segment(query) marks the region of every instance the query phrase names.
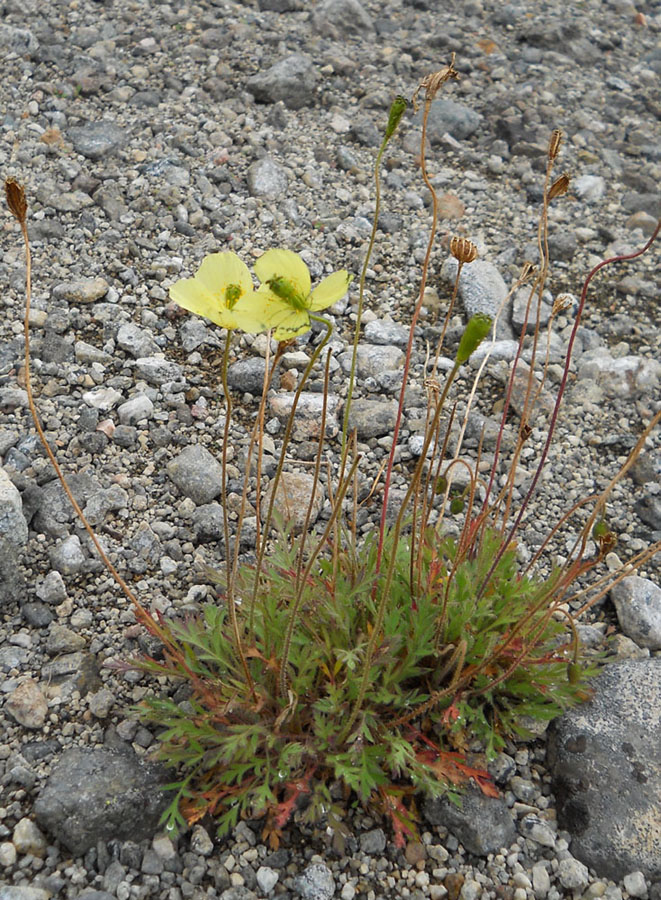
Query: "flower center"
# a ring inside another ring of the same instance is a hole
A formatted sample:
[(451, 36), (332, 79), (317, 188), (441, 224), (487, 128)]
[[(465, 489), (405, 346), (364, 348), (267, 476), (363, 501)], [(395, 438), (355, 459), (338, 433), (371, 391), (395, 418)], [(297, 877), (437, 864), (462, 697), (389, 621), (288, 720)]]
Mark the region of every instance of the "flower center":
[(235, 305), (243, 293), (242, 287), (238, 284), (229, 284), (225, 290), (225, 304), (230, 311)]

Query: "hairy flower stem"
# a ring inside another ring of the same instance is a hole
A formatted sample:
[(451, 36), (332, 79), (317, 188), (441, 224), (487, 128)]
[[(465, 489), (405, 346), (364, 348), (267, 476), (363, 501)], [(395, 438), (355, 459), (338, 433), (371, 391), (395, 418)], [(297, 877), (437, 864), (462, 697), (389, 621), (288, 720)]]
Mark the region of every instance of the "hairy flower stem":
[(341, 454), (342, 465), (340, 473), (342, 479), (346, 457), (349, 416), (356, 376), (357, 358), (364, 302), (364, 291), (367, 271), (374, 247), (378, 225), (378, 220), (381, 207), (381, 188), (380, 169), (383, 156), (387, 146), (396, 129), (407, 104), (403, 98), (399, 97), (392, 104), (389, 121), (374, 164), (375, 202), (375, 207), (371, 232), (359, 280), (359, 294), (348, 387), (343, 419)]
[(529, 488), (507, 537), (503, 542), (493, 562), (478, 591), (477, 600), (481, 598), (502, 556), (517, 530), (529, 503), (533, 495), (547, 459), (553, 437), (561, 403), (567, 384), (573, 348), (585, 305), (589, 286), (594, 276), (603, 268), (611, 264), (637, 258), (645, 253), (652, 245), (661, 230), (661, 220), (659, 220), (653, 233), (645, 245), (639, 250), (629, 254), (623, 254), (603, 260), (592, 269), (585, 278), (582, 289), (578, 308), (568, 344), (563, 374), (552, 414), (550, 419), (547, 437), (544, 446), (538, 465)]
[[(394, 550), (397, 546), (401, 533), (407, 508), (422, 476), (427, 453), (435, 435), (441, 413), (451, 386), (461, 366), (461, 362), (457, 361), (449, 373), (435, 412), (434, 418), (425, 436), (420, 456), (405, 496), (401, 504), (392, 533), (393, 551), (388, 562), (388, 567), (382, 579), (379, 602), (366, 652), (362, 677), (358, 693), (348, 720), (339, 739), (339, 744), (347, 738), (361, 708), (369, 682), (371, 664), (383, 623), (387, 603), (396, 565), (397, 555)], [(376, 591), (380, 572), (376, 568), (373, 589)]]
[[(221, 483), (221, 490), (227, 578), (225, 596), (235, 648), (242, 667), (248, 688), (252, 696), (253, 701), (257, 703), (257, 694), (244, 651), (239, 626), (234, 595), (234, 582), (232, 568), (233, 555), (231, 551), (229, 518), (227, 500), (227, 450), (229, 443), (232, 407), (232, 403), (227, 380), (227, 373), (231, 343), (231, 330), (227, 330), (222, 362), (222, 381), (226, 410), (222, 448)], [(238, 543), (240, 539), (240, 529), (234, 539)]]
[(264, 525), (262, 542), (257, 549), (257, 558), (255, 568), (255, 576), (251, 593), (249, 618), (252, 624), (264, 557), (274, 509), (277, 490), (283, 471), (286, 453), (292, 434), (297, 406), (304, 387), (316, 362), (331, 336), (333, 328), (330, 322), (323, 317), (310, 313), (310, 319), (323, 325), (326, 329), (326, 333), (321, 342), (315, 349), (305, 369), (295, 392), (283, 439), (277, 466), (272, 483), (268, 507)]
[(291, 608), (280, 662), (279, 685), (280, 696), (285, 698), (287, 690), (287, 667), (294, 630), (303, 596), (304, 589), (315, 561), (329, 539), (341, 510), (343, 501), (361, 458), (357, 456), (354, 460), (346, 477), (340, 485), (335, 500), (330, 517), (324, 530), (308, 560), (305, 569), (297, 582), (295, 598)]

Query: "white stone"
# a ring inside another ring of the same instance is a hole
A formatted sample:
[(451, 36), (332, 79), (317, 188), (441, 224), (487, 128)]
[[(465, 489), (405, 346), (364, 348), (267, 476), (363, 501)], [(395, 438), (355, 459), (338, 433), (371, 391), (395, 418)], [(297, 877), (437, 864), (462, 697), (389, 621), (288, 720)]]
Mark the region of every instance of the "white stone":
[(28, 535), (28, 526), (23, 514), (21, 496), (18, 490), (12, 482), (4, 469), (0, 468), (0, 536), (5, 538), (17, 547), (21, 547), (26, 544)]
[(13, 832), (12, 839), (14, 846), (19, 854), (30, 854), (34, 856), (41, 857), (45, 855), (47, 844), (46, 840), (36, 824), (31, 819), (24, 817), (16, 825)]
[(279, 879), (279, 873), (273, 869), (267, 866), (260, 866), (256, 873), (256, 881), (262, 894), (268, 894), (273, 890)]
[(647, 897), (648, 890), (645, 878), (642, 872), (638, 871), (634, 871), (626, 875), (623, 880), (623, 885), (625, 889), (631, 897)]
[(2, 842), (0, 845), (0, 866), (7, 868), (15, 864), (17, 857), (17, 853), (14, 844), (10, 842)]

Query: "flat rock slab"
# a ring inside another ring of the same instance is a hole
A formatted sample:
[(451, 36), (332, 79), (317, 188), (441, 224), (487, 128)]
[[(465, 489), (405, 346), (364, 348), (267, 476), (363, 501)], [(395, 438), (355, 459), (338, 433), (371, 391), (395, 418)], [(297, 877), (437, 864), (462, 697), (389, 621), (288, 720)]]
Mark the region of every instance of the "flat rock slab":
[(139, 841), (152, 835), (156, 829), (160, 816), (169, 801), (161, 787), (168, 779), (161, 768), (140, 759), (133, 751), (117, 752), (106, 749), (85, 750), (73, 749), (64, 754), (53, 770), (34, 807), (34, 815), (40, 826), (64, 845), (76, 856), (83, 855), (100, 840), (105, 841), (112, 839)]
[(590, 702), (563, 715), (550, 727), (547, 755), (557, 802), (558, 824), (572, 835), (571, 851), (574, 856), (595, 870), (599, 876), (619, 881), (628, 873), (640, 870), (650, 881), (661, 878), (661, 727), (661, 659), (625, 660), (606, 666), (594, 684), (595, 694)]
[(512, 816), (502, 798), (488, 797), (475, 787), (469, 786), (461, 796), (461, 804), (458, 806), (445, 797), (424, 801), (422, 808), (422, 813), (425, 820), (434, 825), (441, 825), (449, 829), (464, 846), (468, 852), (477, 856), (484, 856), (512, 846), (517, 836)]

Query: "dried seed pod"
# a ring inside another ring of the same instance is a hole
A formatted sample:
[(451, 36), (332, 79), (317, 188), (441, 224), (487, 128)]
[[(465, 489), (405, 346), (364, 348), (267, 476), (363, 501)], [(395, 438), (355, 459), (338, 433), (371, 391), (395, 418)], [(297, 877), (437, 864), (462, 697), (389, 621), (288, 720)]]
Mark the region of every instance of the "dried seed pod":
[(548, 152), (548, 157), (551, 162), (555, 160), (559, 152), (563, 136), (561, 129), (555, 129), (552, 133), (550, 138)]
[(6, 178), (5, 185), (7, 204), (11, 212), (22, 225), (26, 221), (27, 205), (24, 189), (14, 177)]
[(547, 197), (549, 201), (566, 193), (568, 189), (570, 181), (570, 177), (566, 172), (554, 181), (549, 189)]
[(451, 238), (450, 247), (451, 254), (461, 263), (469, 263), (475, 260), (478, 255), (477, 247), (468, 239), (455, 236)]
[(451, 60), (449, 65), (434, 73), (428, 74), (420, 83), (413, 96), (412, 101), (413, 108), (417, 111), (418, 107), (418, 95), (422, 89), (425, 93), (425, 99), (430, 102), (434, 99), (438, 91), (444, 83), (450, 79), (459, 79), (459, 74), (454, 67), (455, 53), (451, 53)]
[(519, 279), (522, 283), (529, 279), (531, 275), (537, 271), (535, 264), (529, 261), (525, 261), (522, 267), (521, 273)]

